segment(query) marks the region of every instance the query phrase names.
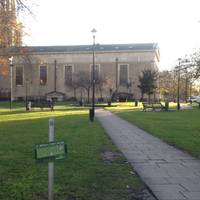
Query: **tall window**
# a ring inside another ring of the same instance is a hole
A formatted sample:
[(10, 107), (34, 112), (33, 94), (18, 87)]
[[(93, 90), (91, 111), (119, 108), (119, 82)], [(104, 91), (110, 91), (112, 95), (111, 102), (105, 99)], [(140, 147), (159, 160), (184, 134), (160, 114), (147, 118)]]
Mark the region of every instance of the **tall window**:
[(128, 81), (128, 65), (127, 64), (123, 64), (121, 65), (120, 66), (120, 73), (119, 74), (120, 78), (119, 79), (120, 85), (126, 85)]
[(23, 85), (23, 67), (21, 66), (17, 66), (16, 69), (16, 85)]
[(73, 69), (72, 65), (69, 65), (65, 66), (65, 84), (68, 85), (72, 85), (72, 79)]
[[(100, 65), (98, 64), (97, 63), (94, 67), (94, 78), (97, 82), (99, 80), (100, 76)], [(91, 76), (93, 80), (93, 65), (91, 65)]]
[(40, 85), (46, 85), (47, 83), (47, 66), (40, 66)]

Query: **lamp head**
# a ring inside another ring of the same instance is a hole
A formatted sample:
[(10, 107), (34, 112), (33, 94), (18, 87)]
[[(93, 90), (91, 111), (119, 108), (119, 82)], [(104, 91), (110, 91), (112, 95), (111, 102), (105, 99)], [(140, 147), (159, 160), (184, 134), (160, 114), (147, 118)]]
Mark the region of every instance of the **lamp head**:
[(94, 27), (91, 31), (93, 35), (95, 35), (97, 31)]
[(10, 59), (9, 60), (10, 64), (14, 63), (13, 62), (13, 56), (12, 56), (8, 58)]

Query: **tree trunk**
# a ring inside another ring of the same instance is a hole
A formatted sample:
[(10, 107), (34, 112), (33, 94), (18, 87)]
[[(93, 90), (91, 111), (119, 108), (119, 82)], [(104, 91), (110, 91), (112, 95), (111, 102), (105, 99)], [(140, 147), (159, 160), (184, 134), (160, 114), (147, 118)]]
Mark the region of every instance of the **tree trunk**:
[(76, 99), (76, 88), (74, 88), (74, 99)]
[(154, 91), (153, 95), (154, 99), (154, 102), (156, 102), (156, 93)]
[(100, 95), (101, 99), (103, 99), (102, 90), (101, 88), (100, 90)]
[(148, 94), (148, 101), (150, 104), (150, 96), (152, 95)]
[(87, 88), (87, 103), (89, 104), (90, 103), (89, 98), (90, 100), (90, 88)]
[(141, 101), (143, 101), (144, 94), (145, 93), (141, 92)]

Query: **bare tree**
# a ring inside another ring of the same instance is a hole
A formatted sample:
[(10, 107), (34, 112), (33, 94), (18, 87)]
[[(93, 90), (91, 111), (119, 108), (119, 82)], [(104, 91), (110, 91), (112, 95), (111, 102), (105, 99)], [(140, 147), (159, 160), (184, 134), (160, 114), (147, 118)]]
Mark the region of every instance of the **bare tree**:
[(85, 89), (87, 93), (87, 103), (89, 103), (90, 99), (90, 90), (92, 86), (91, 77), (91, 73), (90, 73), (86, 71), (80, 71), (76, 74), (77, 78), (77, 83), (81, 89), (82, 88)]
[(175, 71), (170, 71), (164, 70), (166, 71), (159, 72), (159, 91), (161, 95), (164, 100), (173, 100), (171, 99), (175, 100), (177, 91), (177, 73), (176, 75)]
[(18, 22), (17, 17), (17, 11), (18, 7), (22, 7), (24, 5), (18, 1), (17, 7), (16, 9), (16, 4), (17, 2), (14, 0), (0, 0), (0, 47), (7, 48), (7, 47), (16, 46), (21, 46), (22, 44), (22, 38), (23, 26), (21, 22)]
[(6, 57), (0, 56), (0, 76), (7, 78), (9, 74), (9, 66), (8, 68), (9, 64), (9, 60), (8, 57)]
[(74, 97), (72, 98), (77, 99), (77, 95), (76, 92), (77, 90), (80, 86), (80, 81), (79, 80), (80, 74), (75, 73), (75, 74), (72, 75), (72, 79), (69, 81), (65, 81), (65, 85), (70, 88), (73, 89)]
[(103, 100), (103, 92), (107, 84), (107, 78), (106, 77), (101, 75), (100, 77), (99, 75), (99, 77), (96, 81), (95, 83), (97, 91), (99, 91), (100, 95), (100, 99)]
[(31, 8), (34, 3), (33, 0), (32, 1), (28, 0), (30, 1), (24, 0), (15, 0), (17, 5), (17, 12), (27, 12), (32, 15), (34, 15)]
[(30, 14), (32, 14), (30, 7), (30, 2), (34, 2), (33, 1), (21, 0), (0, 0), (0, 48), (3, 53), (4, 54), (0, 56), (0, 76), (7, 77), (8, 77), (9, 71), (9, 56), (10, 56), (8, 52), (4, 50), (5, 48), (14, 47), (12, 46), (18, 47), (22, 46), (23, 27), (22, 23), (17, 20), (17, 15), (18, 13), (27, 11)]

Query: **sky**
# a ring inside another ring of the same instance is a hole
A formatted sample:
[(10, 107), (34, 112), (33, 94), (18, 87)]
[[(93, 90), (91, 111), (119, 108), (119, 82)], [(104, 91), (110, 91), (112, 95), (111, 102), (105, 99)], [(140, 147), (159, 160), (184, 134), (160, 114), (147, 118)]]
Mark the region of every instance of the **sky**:
[(35, 19), (27, 15), (22, 17), (27, 35), (24, 39), (25, 45), (32, 45), (36, 46), (49, 45), (77, 45), (92, 44), (92, 35), (91, 31), (94, 27), (97, 31), (96, 36), (96, 43), (101, 44), (145, 43), (158, 43), (161, 57), (160, 70), (171, 70), (177, 63), (177, 59), (191, 53), (200, 48), (200, 0), (59, 0), (55, 1), (45, 0), (33, 0), (38, 5), (33, 8)]

